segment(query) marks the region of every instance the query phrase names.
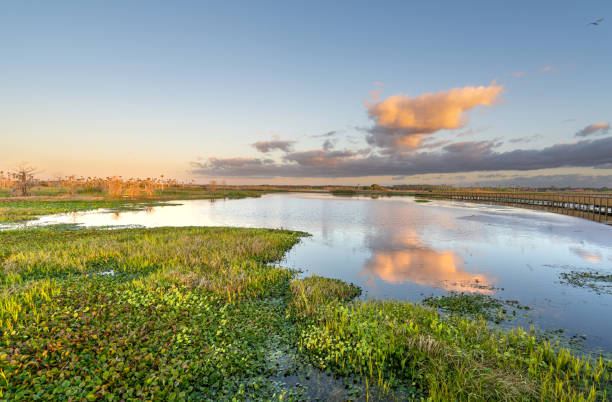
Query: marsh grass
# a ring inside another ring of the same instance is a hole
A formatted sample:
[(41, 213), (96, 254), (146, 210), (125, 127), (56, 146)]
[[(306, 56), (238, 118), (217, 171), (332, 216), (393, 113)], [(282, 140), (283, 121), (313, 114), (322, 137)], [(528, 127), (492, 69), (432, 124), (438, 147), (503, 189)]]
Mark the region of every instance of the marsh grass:
[(0, 223), (26, 222), (37, 218), (42, 215), (56, 214), (61, 213), (70, 213), (103, 208), (109, 209), (113, 211), (123, 211), (144, 210), (145, 208), (160, 205), (168, 205), (157, 201), (110, 200), (26, 200), (14, 201), (10, 200), (0, 200)]
[[(295, 279), (295, 272), (273, 265), (305, 234), (298, 232), (261, 229), (214, 228), (172, 228), (107, 230), (40, 228), (0, 232), (0, 400), (64, 399), (111, 400), (155, 399), (254, 400), (302, 400), (315, 397), (357, 400), (427, 398), (433, 400), (606, 400), (612, 383), (610, 361), (580, 358), (519, 329), (505, 333), (489, 329), (485, 320), (454, 316), (442, 317), (433, 309), (417, 304), (392, 301), (354, 301), (361, 290), (339, 280), (317, 277)], [(332, 388), (340, 383), (345, 389)]]
[[(286, 304), (265, 302), (269, 298), (287, 293), (294, 272), (269, 265), (300, 239), (301, 233), (260, 229), (199, 228), (161, 229), (69, 230), (36, 229), (0, 232), (0, 399), (72, 399), (182, 399), (187, 398), (224, 399), (236, 396), (240, 399), (277, 399), (285, 395), (301, 394), (297, 390), (283, 389), (269, 379), (279, 374), (267, 365), (269, 333), (277, 333), (286, 339)], [(111, 270), (115, 275), (100, 275)]]
[[(506, 332), (491, 329), (484, 318), (467, 318), (454, 315), (442, 318), (434, 309), (407, 302), (374, 300), (343, 302), (339, 299), (334, 302), (320, 294), (351, 294), (350, 284), (338, 292), (338, 283), (307, 279), (301, 284), (292, 283), (292, 289), (299, 289), (298, 295), (317, 295), (308, 299), (308, 309), (300, 308), (294, 316), (302, 329), (299, 341), (300, 350), (309, 355), (316, 366), (347, 376), (359, 376), (367, 380), (390, 398), (404, 399), (424, 398), (438, 400), (606, 400), (612, 388), (612, 364), (604, 359), (594, 360), (578, 357), (519, 328)], [(311, 286), (328, 288), (323, 290), (302, 289)]]
[[(88, 186), (72, 190), (62, 187), (37, 187), (32, 191), (33, 195), (39, 197), (16, 199), (8, 198), (0, 200), (0, 223), (10, 223), (31, 221), (43, 215), (63, 213), (69, 213), (104, 208), (114, 211), (125, 211), (142, 210), (150, 207), (162, 205), (173, 205), (164, 201), (194, 199), (208, 199), (212, 201), (219, 199), (238, 199), (250, 197), (260, 197), (265, 191), (226, 190), (212, 193), (207, 189), (200, 187), (183, 187), (177, 186), (155, 189), (142, 193), (132, 192), (130, 196), (119, 198), (123, 193), (109, 193), (101, 187)], [(73, 192), (76, 196), (70, 196)]]

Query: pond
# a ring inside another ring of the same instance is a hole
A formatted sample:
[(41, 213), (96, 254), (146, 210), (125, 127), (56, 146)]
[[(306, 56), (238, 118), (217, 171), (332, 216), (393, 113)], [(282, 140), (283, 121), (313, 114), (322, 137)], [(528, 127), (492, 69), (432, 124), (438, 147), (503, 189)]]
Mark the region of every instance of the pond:
[(612, 227), (574, 217), (510, 207), (445, 201), (417, 202), (412, 196), (374, 199), (363, 197), (338, 197), (326, 194), (267, 194), (260, 198), (215, 201), (201, 200), (179, 201), (180, 205), (154, 207), (148, 210), (115, 213), (102, 210), (43, 217), (32, 224), (76, 223), (88, 226), (233, 226), (279, 228), (305, 231), (311, 234), (287, 254), (281, 265), (302, 270), (304, 275), (316, 274), (355, 283), (364, 289), (364, 297), (389, 298), (413, 301), (450, 292), (480, 293), (504, 300), (515, 300), (528, 308), (504, 325), (534, 326), (542, 331), (563, 332), (565, 339), (579, 340), (587, 348), (612, 351), (612, 283), (598, 280), (612, 274)]

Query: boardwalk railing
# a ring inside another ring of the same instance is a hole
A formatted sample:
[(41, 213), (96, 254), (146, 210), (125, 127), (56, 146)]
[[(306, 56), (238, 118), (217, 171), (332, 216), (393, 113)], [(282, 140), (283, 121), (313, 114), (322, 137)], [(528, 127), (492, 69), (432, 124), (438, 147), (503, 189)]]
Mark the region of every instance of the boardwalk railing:
[(464, 191), (447, 191), (449, 192), (432, 193), (428, 194), (429, 197), (451, 199), (465, 201), (489, 203), (497, 203), (520, 206), (531, 208), (544, 209), (554, 212), (580, 217), (591, 220), (608, 224), (612, 224), (612, 194), (587, 194), (565, 193), (528, 193), (524, 192), (518, 193), (488, 192)]

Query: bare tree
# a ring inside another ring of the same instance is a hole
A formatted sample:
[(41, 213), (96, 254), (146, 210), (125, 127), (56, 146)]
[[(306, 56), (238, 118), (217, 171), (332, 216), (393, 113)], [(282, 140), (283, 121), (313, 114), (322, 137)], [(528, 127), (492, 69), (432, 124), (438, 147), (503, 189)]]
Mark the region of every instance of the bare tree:
[(25, 163), (18, 166), (8, 173), (9, 175), (15, 182), (13, 189), (14, 194), (22, 196), (28, 196), (31, 188), (34, 184), (34, 174), (37, 170), (36, 168), (29, 165)]

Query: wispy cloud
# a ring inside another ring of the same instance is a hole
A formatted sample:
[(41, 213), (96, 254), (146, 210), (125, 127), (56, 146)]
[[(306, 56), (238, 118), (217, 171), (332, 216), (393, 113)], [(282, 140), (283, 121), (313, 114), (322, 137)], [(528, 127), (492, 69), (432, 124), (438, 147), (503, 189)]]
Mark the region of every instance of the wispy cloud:
[(327, 138), (332, 137), (338, 134), (339, 133), (337, 130), (333, 130), (322, 134), (317, 135), (313, 135), (310, 137), (315, 138)]
[(556, 68), (550, 65), (543, 66), (540, 70), (541, 73), (554, 72), (558, 71), (556, 69)]
[(369, 131), (367, 142), (378, 147), (390, 149), (397, 147), (408, 149), (416, 149), (421, 143), (424, 136), (445, 129), (456, 129), (465, 125), (467, 121), (467, 112), (477, 106), (491, 106), (497, 101), (503, 90), (503, 86), (493, 83), (487, 86), (457, 88), (436, 93), (428, 93), (412, 98), (406, 95), (394, 95), (382, 101), (367, 105), (369, 115), (375, 124)]
[(528, 143), (543, 138), (543, 136), (539, 134), (535, 134), (530, 136), (526, 136), (517, 138), (510, 139), (509, 142), (512, 143)]
[(575, 133), (575, 137), (584, 137), (592, 135), (602, 135), (607, 134), (610, 130), (610, 122), (601, 122), (599, 123), (592, 124)]
[(259, 141), (251, 145), (256, 148), (259, 152), (266, 153), (277, 149), (285, 152), (289, 152), (292, 150), (294, 141), (271, 140), (273, 141)]

